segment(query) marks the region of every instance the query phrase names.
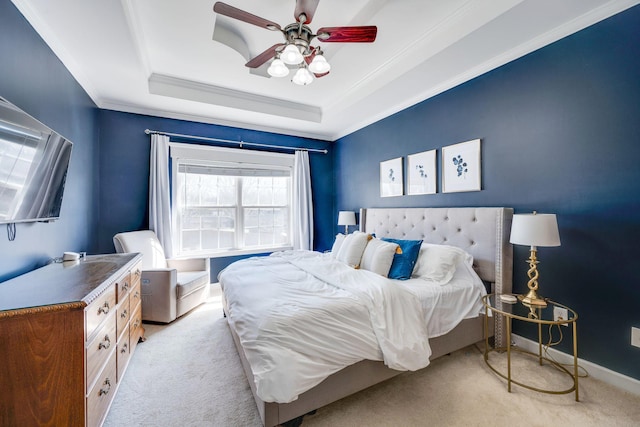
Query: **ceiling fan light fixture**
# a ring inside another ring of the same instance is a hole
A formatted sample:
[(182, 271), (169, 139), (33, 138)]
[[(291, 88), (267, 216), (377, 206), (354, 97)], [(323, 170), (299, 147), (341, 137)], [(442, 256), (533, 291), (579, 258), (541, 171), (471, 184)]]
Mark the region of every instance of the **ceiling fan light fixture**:
[(288, 44), (283, 51), (280, 58), (285, 64), (293, 65), (297, 65), (301, 63), (304, 59), (304, 58), (297, 46), (293, 44)]
[(283, 61), (279, 58), (275, 58), (267, 70), (268, 74), (273, 77), (284, 77), (289, 74), (289, 70)]
[(309, 69), (312, 73), (317, 74), (324, 74), (330, 71), (331, 67), (325, 57), (320, 53), (315, 56), (309, 65)]
[(305, 67), (300, 67), (292, 79), (292, 82), (298, 85), (302, 85), (302, 86), (310, 84), (313, 80), (313, 76), (309, 70)]

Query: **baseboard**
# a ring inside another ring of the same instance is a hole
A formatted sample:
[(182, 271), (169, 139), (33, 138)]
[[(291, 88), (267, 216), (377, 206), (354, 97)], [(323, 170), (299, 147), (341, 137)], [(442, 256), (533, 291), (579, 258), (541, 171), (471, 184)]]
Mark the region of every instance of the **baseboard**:
[[(604, 382), (634, 394), (640, 396), (640, 381), (611, 370), (591, 362), (578, 358), (579, 367), (580, 366), (587, 370), (590, 376)], [(513, 334), (512, 335), (512, 342), (517, 346), (523, 349), (537, 354), (538, 350), (538, 342)], [(573, 356), (552, 348), (551, 347), (548, 351), (551, 356), (560, 363), (565, 364), (573, 364)]]

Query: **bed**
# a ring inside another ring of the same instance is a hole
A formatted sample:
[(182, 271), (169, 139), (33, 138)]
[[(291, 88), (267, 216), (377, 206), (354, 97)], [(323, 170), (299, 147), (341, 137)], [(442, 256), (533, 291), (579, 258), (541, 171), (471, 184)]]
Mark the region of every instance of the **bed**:
[[(370, 359), (365, 358), (340, 368), (321, 381), (313, 380), (311, 388), (298, 394), (270, 395), (263, 379), (263, 371), (271, 369), (275, 363), (296, 365), (293, 359), (278, 361), (277, 356), (267, 363), (256, 358), (254, 348), (257, 344), (248, 339), (246, 329), (254, 328), (228, 308), (238, 306), (238, 300), (245, 298), (259, 300), (267, 296), (260, 294), (260, 275), (250, 278), (243, 277), (241, 271), (256, 263), (257, 270), (266, 272), (283, 268), (283, 264), (292, 263), (315, 275), (313, 269), (335, 271), (335, 277), (349, 284), (351, 273), (325, 259), (308, 258), (303, 254), (283, 254), (273, 254), (270, 260), (242, 261), (234, 267), (225, 269), (219, 276), (229, 327), (264, 425), (270, 427), (282, 424), (299, 425), (304, 415), (330, 403), (397, 375), (403, 371), (421, 369), (415, 362), (418, 358), (397, 350), (398, 357), (388, 357), (384, 348), (378, 356), (372, 354)], [(513, 213), (512, 208), (494, 207), (463, 208), (382, 208), (360, 209), (360, 231), (382, 238), (422, 240), (432, 244), (460, 247), (473, 257), (473, 269), (486, 287), (486, 292), (510, 293), (512, 284), (512, 250), (508, 236)], [(430, 334), (427, 351), (429, 361), (484, 339), (484, 315), (475, 314), (446, 329), (447, 333), (436, 336), (423, 325), (417, 325), (415, 335), (419, 337), (422, 328)], [(293, 311), (292, 321), (278, 329), (275, 341), (282, 340), (285, 353), (288, 345), (295, 346), (295, 335), (310, 335)], [(401, 312), (406, 312), (400, 322), (417, 324), (421, 323), (410, 309), (399, 310), (398, 307), (416, 305), (403, 297), (385, 294), (384, 298), (397, 301), (397, 306), (389, 308), (380, 316), (394, 317)], [(489, 334), (499, 346), (505, 345), (502, 318), (491, 318)], [(238, 292), (234, 281), (254, 282), (253, 292)], [(330, 311), (336, 313), (333, 317), (341, 318), (339, 308), (331, 307)], [(334, 324), (314, 330), (336, 330)], [(354, 315), (367, 309), (350, 308)], [(300, 364), (300, 368), (306, 376), (308, 365)], [(371, 273), (354, 273), (371, 275), (362, 277), (375, 281)], [(280, 383), (271, 390), (287, 389)], [(295, 380), (296, 369), (292, 368), (290, 373)], [(283, 296), (282, 307), (289, 307)], [(410, 348), (415, 347), (415, 343), (404, 344)], [(295, 282), (298, 276), (293, 275), (290, 281)], [(295, 334), (298, 327), (303, 329), (301, 333)], [(381, 292), (387, 292), (384, 286), (380, 286)], [(282, 319), (271, 322), (280, 325)], [(283, 330), (292, 332), (289, 337)], [(413, 336), (413, 331), (403, 335)], [(350, 324), (343, 329), (351, 330)], [(258, 309), (255, 315), (262, 316)]]

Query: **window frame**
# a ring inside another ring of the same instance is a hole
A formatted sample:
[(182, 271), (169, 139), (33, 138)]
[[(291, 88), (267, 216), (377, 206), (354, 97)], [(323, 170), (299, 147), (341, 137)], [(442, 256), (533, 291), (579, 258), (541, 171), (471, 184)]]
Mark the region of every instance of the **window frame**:
[[(268, 152), (244, 149), (238, 149), (186, 143), (169, 143), (171, 171), (170, 177), (171, 199), (171, 214), (173, 247), (177, 257), (205, 256), (211, 258), (266, 253), (282, 250), (292, 249), (293, 235), (293, 176), (294, 154), (289, 154)], [(254, 206), (242, 206), (242, 185), (236, 187), (237, 197), (236, 206), (232, 207), (236, 209), (235, 239), (235, 248), (216, 251), (204, 250), (185, 253), (180, 251), (180, 224), (178, 200), (178, 169), (181, 164), (190, 164), (204, 166), (246, 169), (256, 168), (288, 171), (289, 178), (288, 199), (289, 237), (289, 245), (269, 246), (254, 248), (237, 248), (240, 240), (238, 233), (244, 230), (244, 212), (247, 207), (252, 208)]]

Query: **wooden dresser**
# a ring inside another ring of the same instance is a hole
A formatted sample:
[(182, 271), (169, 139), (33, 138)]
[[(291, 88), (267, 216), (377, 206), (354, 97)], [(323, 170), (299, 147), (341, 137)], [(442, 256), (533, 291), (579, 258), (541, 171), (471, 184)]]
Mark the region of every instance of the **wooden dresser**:
[(110, 254), (89, 256), (80, 261), (51, 264), (0, 284), (0, 426), (101, 426), (139, 339), (143, 336), (140, 280), (141, 254)]

